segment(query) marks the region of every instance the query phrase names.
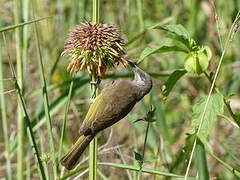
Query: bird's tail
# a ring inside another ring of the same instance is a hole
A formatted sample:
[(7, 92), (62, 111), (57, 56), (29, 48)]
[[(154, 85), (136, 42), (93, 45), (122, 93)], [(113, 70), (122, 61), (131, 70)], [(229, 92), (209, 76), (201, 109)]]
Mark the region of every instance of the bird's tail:
[(90, 135), (86, 136), (82, 135), (83, 136), (80, 136), (76, 142), (67, 153), (60, 161), (63, 166), (67, 169), (69, 170), (73, 169), (76, 165), (81, 155), (87, 147), (91, 141), (94, 137), (96, 135)]

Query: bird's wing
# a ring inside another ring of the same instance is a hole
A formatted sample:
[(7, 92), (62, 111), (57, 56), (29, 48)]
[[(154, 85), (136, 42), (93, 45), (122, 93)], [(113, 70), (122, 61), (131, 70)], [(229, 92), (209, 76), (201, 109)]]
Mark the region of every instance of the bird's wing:
[(91, 124), (95, 119), (95, 117), (98, 111), (102, 111), (102, 110), (104, 107), (104, 96), (101, 94), (99, 94), (95, 99), (93, 103), (91, 104), (84, 120), (82, 125), (80, 129), (80, 134), (86, 134), (86, 131), (89, 131), (89, 129), (91, 125)]
[[(130, 111), (136, 102), (135, 97), (135, 92), (133, 88), (133, 87), (129, 81), (119, 80), (117, 81), (116, 81), (110, 85), (103, 89), (102, 93), (97, 96), (94, 102), (90, 107), (88, 112), (82, 125), (80, 129), (80, 134), (89, 135), (93, 133), (93, 131), (96, 132), (109, 126), (113, 124), (117, 121), (121, 119), (130, 112)], [(127, 90), (129, 89), (133, 89), (131, 91)]]

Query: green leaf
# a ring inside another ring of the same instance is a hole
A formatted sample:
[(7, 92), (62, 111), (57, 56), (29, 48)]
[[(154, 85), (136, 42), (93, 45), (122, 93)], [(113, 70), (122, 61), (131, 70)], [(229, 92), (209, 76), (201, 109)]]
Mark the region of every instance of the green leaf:
[(151, 48), (145, 48), (143, 52), (142, 52), (138, 61), (137, 60), (137, 64), (141, 63), (143, 60), (153, 54), (163, 53), (168, 52), (175, 51), (179, 51), (187, 53), (187, 51), (180, 47), (176, 46), (159, 46), (161, 47)]
[[(207, 108), (202, 123), (199, 135), (198, 135), (201, 140), (203, 139), (203, 141), (207, 138), (211, 131), (217, 118), (218, 113), (219, 114), (223, 114), (224, 108), (224, 104), (223, 95), (219, 93), (218, 93), (211, 95), (209, 100)], [(193, 106), (192, 122), (192, 126), (196, 133), (197, 129), (198, 130), (203, 112), (206, 104), (207, 98), (207, 96), (206, 96), (202, 98)]]
[(167, 97), (176, 83), (184, 74), (186, 74), (187, 71), (185, 70), (175, 70), (169, 77), (163, 86), (162, 91), (162, 92), (165, 97)]
[(133, 122), (133, 123), (140, 122), (138, 121), (143, 121), (145, 119), (138, 119)]
[(240, 121), (240, 113), (236, 113), (238, 114), (234, 114), (235, 120), (235, 121), (238, 125), (239, 127)]
[(212, 56), (212, 53), (210, 47), (206, 46), (205, 46), (201, 48), (202, 52), (207, 56), (208, 60), (210, 60)]
[(143, 164), (143, 156), (140, 154), (134, 151), (134, 156), (135, 160), (137, 160), (141, 166), (142, 162)]
[(155, 26), (154, 29), (161, 29), (166, 31), (170, 33), (169, 39), (170, 38), (176, 40), (184, 44), (187, 48), (192, 49), (196, 46), (196, 42), (192, 39), (191, 38), (188, 32), (182, 25), (178, 24), (179, 25), (171, 25), (159, 26)]
[(180, 36), (186, 39), (190, 39), (190, 36), (187, 30), (180, 24), (174, 25), (170, 24), (170, 25), (159, 26), (155, 26), (154, 29), (161, 29), (174, 34), (178, 36)]

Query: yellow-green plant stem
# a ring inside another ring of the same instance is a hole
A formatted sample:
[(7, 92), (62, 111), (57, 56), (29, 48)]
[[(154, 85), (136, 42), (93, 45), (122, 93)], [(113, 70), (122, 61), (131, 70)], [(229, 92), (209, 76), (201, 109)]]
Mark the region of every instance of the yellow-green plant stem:
[[(95, 137), (91, 142), (89, 148), (89, 179), (92, 180), (96, 180), (97, 178), (97, 137)], [(92, 98), (96, 98), (97, 94), (98, 94), (97, 90), (97, 86), (93, 84), (91, 87), (92, 89), (93, 95), (92, 93)], [(91, 77), (92, 81), (92, 82), (96, 81), (96, 77), (94, 76)]]
[(35, 37), (36, 43), (36, 47), (38, 58), (38, 62), (40, 70), (41, 76), (42, 94), (45, 114), (46, 116), (48, 132), (50, 146), (52, 163), (53, 163), (53, 174), (55, 180), (57, 177), (57, 166), (55, 150), (54, 144), (54, 140), (52, 128), (52, 124), (50, 114), (49, 102), (48, 98), (47, 85), (45, 76), (44, 69), (41, 52), (40, 47), (37, 25), (35, 22), (34, 25)]
[(2, 129), (4, 142), (5, 150), (5, 155), (7, 171), (7, 179), (11, 180), (12, 178), (11, 162), (10, 153), (10, 146), (8, 136), (9, 138), (8, 128), (7, 115), (6, 108), (6, 104), (4, 94), (4, 90), (3, 75), (3, 71), (2, 64), (3, 66), (2, 59), (2, 53), (1, 55), (2, 50), (1, 43), (0, 46), (0, 103), (1, 115), (0, 115), (2, 118)]
[[(95, 137), (90, 144), (89, 149), (89, 179), (92, 180), (96, 180), (97, 178), (97, 137)], [(95, 23), (99, 23), (99, 14), (100, 0), (93, 0), (92, 13), (92, 22)], [(94, 98), (96, 97), (98, 92), (97, 91), (97, 87), (96, 85), (92, 85), (92, 91), (93, 93), (92, 98)], [(96, 75), (94, 73), (91, 78), (92, 81), (96, 81), (97, 79)]]
[[(19, 180), (23, 180), (24, 178), (24, 127), (23, 114), (22, 112), (20, 100), (18, 98), (17, 115), (17, 140), (18, 144), (17, 153), (17, 176)], [(16, 52), (16, 59), (17, 73), (16, 77), (18, 81), (19, 86), (22, 91), (23, 87), (23, 68), (22, 66), (23, 64), (21, 56), (21, 40), (20, 31), (17, 27), (17, 29), (15, 29)], [(14, 0), (14, 22), (15, 24), (19, 24), (20, 16), (20, 11), (19, 13), (20, 7), (20, 1), (16, 0)]]

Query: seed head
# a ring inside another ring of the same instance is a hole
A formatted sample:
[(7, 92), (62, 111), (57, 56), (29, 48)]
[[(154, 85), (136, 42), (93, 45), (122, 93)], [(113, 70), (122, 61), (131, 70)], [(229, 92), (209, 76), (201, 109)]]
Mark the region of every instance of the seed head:
[(116, 63), (118, 64), (119, 62), (126, 66), (128, 65), (127, 61), (124, 59), (123, 55), (125, 54), (123, 46), (124, 42), (119, 31), (114, 25), (106, 24), (94, 24), (90, 22), (87, 22), (77, 26), (70, 32), (69, 37), (65, 45), (65, 48), (61, 55), (65, 55), (65, 54), (69, 55), (71, 61), (66, 70), (72, 74), (76, 73), (80, 70), (87, 69), (90, 75), (94, 74), (101, 78), (103, 78), (108, 67), (113, 67)]

